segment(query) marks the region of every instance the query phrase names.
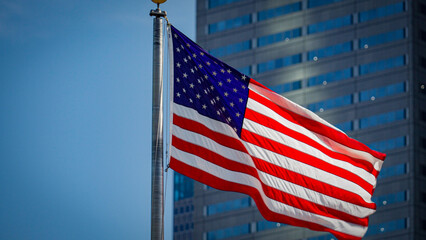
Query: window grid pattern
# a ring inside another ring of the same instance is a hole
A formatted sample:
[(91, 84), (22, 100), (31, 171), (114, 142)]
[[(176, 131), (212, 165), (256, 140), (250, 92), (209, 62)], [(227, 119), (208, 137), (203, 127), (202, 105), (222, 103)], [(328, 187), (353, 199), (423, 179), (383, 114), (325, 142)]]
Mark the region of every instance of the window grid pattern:
[(405, 11), (404, 10), (404, 5), (403, 1), (398, 3), (389, 5), (382, 7), (369, 10), (365, 11), (359, 13), (359, 22), (364, 22), (372, 20), (379, 18), (385, 17)]
[(354, 102), (353, 101), (352, 95), (344, 95), (346, 96), (342, 96), (335, 98), (331, 99), (327, 99), (327, 100), (315, 103), (310, 104), (306, 107), (310, 110), (314, 112), (323, 112), (323, 111), (331, 109), (345, 106), (350, 105)]
[(250, 224), (243, 224), (245, 225), (240, 225), (218, 230), (212, 231), (206, 233), (207, 237), (207, 240), (218, 240), (233, 237), (251, 233), (250, 232)]
[(359, 73), (360, 75), (364, 75), (373, 73), (390, 69), (402, 66), (406, 65), (405, 64), (405, 57), (403, 56), (398, 56), (400, 57), (391, 58), (375, 62), (372, 62), (367, 64), (363, 64), (359, 66)]
[(343, 80), (348, 79), (353, 77), (353, 72), (352, 68), (347, 68), (345, 69), (320, 75), (309, 78), (308, 79), (308, 87), (320, 85), (327, 85), (328, 83), (337, 82)]
[(286, 225), (284, 224), (275, 222), (271, 222), (266, 220), (264, 220), (256, 223), (256, 227), (257, 231), (258, 232), (266, 230), (278, 228)]
[(378, 180), (385, 179), (392, 177), (399, 176), (403, 175), (407, 173), (407, 165), (406, 163), (402, 163), (402, 164), (395, 165), (387, 167), (383, 167), (380, 172), (377, 178)]
[(250, 205), (250, 198), (246, 197), (248, 198), (236, 199), (224, 202), (214, 204), (210, 205), (207, 206), (207, 216), (209, 216), (221, 213), (228, 212), (240, 209), (249, 207)]
[(251, 75), (252, 73), (252, 71), (251, 66), (247, 66), (245, 67), (239, 68), (236, 70), (243, 74), (247, 75)]
[(330, 4), (342, 1), (343, 0), (308, 0), (308, 8), (312, 8), (319, 7), (321, 6)]
[(392, 204), (404, 202), (407, 200), (407, 191), (401, 191), (399, 192), (394, 193), (378, 196), (379, 197), (374, 197), (373, 196), (372, 201), (375, 202), (377, 207), (388, 206), (386, 205)]
[(407, 227), (407, 219), (397, 219), (399, 220), (395, 220), (379, 224), (375, 225), (369, 226), (368, 230), (365, 236), (377, 235), (378, 234), (390, 232), (399, 230), (406, 229)]
[(296, 12), (301, 11), (302, 6), (301, 2), (298, 2), (294, 3), (282, 6), (277, 8), (269, 9), (262, 11), (258, 12), (258, 21), (262, 21), (292, 13)]
[(371, 116), (365, 118), (361, 118), (359, 121), (359, 125), (360, 129), (363, 129), (380, 125), (387, 124), (398, 121), (403, 120), (406, 118), (406, 111), (403, 109), (395, 111), (394, 111)]
[(405, 136), (401, 136), (396, 138), (379, 141), (368, 144), (366, 145), (373, 149), (378, 151), (383, 152), (400, 148), (405, 147), (407, 143), (406, 138)]
[(211, 34), (223, 31), (232, 29), (246, 25), (251, 23), (252, 21), (251, 14), (249, 14), (243, 16), (218, 22), (217, 23), (209, 24), (208, 31), (209, 29), (209, 34)]
[(308, 34), (313, 34), (330, 30), (342, 27), (351, 25), (353, 23), (351, 14), (346, 16), (329, 20), (309, 25), (308, 26), (307, 30)]
[(311, 61), (315, 61), (322, 58), (336, 55), (352, 51), (353, 49), (352, 42), (350, 41), (348, 42), (342, 43), (334, 45), (319, 49), (311, 51), (308, 52), (308, 60)]
[(366, 90), (360, 92), (359, 94), (359, 98), (360, 102), (367, 101), (374, 101), (374, 100), (394, 95), (405, 92), (406, 91), (404, 82), (400, 82), (400, 83), (393, 84), (382, 87)]
[(258, 47), (261, 47), (269, 45), (274, 43), (283, 41), (287, 41), (291, 39), (296, 38), (301, 36), (301, 28), (298, 28), (294, 29), (278, 33), (260, 37), (257, 39), (257, 43)]
[(268, 71), (269, 71), (280, 68), (299, 63), (301, 62), (301, 54), (297, 54), (295, 55), (289, 56), (277, 59), (262, 63), (258, 64), (257, 67), (258, 73), (262, 73)]
[(174, 201), (178, 201), (183, 199), (192, 197), (194, 194), (193, 189), (193, 185), (194, 183), (192, 179), (185, 176), (176, 172), (174, 175)]
[(230, 4), (236, 2), (243, 1), (241, 0), (209, 0), (208, 3), (208, 8), (210, 9), (225, 5)]
[(396, 41), (400, 40), (405, 38), (405, 33), (404, 29), (400, 29), (398, 30), (384, 33), (364, 38), (359, 39), (359, 47), (360, 49), (365, 48), (365, 49), (371, 47)]
[(283, 93), (296, 90), (301, 89), (302, 85), (302, 81), (300, 80), (298, 81), (296, 81), (282, 84), (270, 87), (269, 88), (273, 91), (277, 93)]
[(216, 57), (222, 57), (233, 54), (245, 51), (251, 49), (251, 42), (252, 41), (249, 40), (229, 45), (223, 47), (212, 49), (208, 52), (211, 54)]

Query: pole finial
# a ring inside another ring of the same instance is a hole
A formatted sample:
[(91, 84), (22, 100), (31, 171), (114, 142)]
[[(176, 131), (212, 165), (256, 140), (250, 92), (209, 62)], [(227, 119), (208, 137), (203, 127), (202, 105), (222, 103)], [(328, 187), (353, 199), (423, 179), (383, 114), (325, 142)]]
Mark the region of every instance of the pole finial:
[(158, 5), (163, 3), (167, 1), (168, 0), (150, 0), (153, 2), (157, 4)]

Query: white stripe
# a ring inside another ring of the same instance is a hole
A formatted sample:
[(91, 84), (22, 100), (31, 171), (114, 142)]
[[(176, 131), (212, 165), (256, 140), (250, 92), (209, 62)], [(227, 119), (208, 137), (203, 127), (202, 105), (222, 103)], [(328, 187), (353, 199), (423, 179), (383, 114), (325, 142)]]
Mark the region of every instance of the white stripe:
[(368, 228), (359, 225), (346, 222), (342, 220), (326, 217), (306, 211), (298, 209), (274, 200), (267, 197), (262, 190), (262, 186), (258, 179), (246, 174), (238, 172), (230, 171), (207, 161), (194, 155), (189, 154), (172, 147), (172, 156), (177, 160), (206, 172), (224, 180), (256, 188), (269, 210), (278, 214), (282, 214), (297, 219), (318, 224), (330, 229), (358, 237), (362, 237)]
[[(287, 181), (280, 179), (258, 170), (256, 168), (251, 158), (248, 154), (223, 146), (203, 135), (174, 126), (173, 131), (174, 136), (183, 140), (210, 150), (219, 154), (232, 161), (247, 165), (255, 169), (262, 178), (262, 182), (276, 189), (303, 199), (350, 214), (357, 217), (364, 217), (373, 213), (374, 213), (374, 210), (366, 208), (334, 198)], [(326, 177), (329, 175), (334, 176), (330, 174), (326, 174), (321, 177), (325, 179), (321, 179), (327, 181)], [(216, 121), (208, 125), (223, 124)], [(348, 187), (354, 187), (354, 184), (350, 185)], [(355, 190), (357, 190), (357, 185), (355, 185)], [(248, 144), (249, 148), (252, 146)], [(260, 148), (255, 147), (256, 150)], [(274, 153), (270, 156), (273, 157)], [(348, 191), (354, 191), (348, 189)], [(370, 195), (366, 198), (371, 197)]]
[[(336, 128), (307, 109), (303, 108), (302, 106), (298, 105), (278, 94), (269, 91), (261, 87), (254, 84), (249, 84), (249, 88), (255, 92), (269, 99), (274, 103), (297, 114), (313, 120), (330, 127), (342, 133), (342, 131)], [(383, 162), (383, 161), (375, 157), (367, 152), (354, 149), (350, 148), (332, 140), (325, 136), (318, 135), (318, 137), (322, 137), (324, 142), (328, 142), (332, 148), (344, 153), (349, 156), (360, 159), (364, 159), (374, 164), (375, 169), (379, 171)]]
[(186, 118), (191, 119), (200, 123), (209, 128), (213, 131), (218, 132), (231, 137), (235, 138), (239, 138), (239, 137), (233, 129), (228, 125), (219, 121), (210, 118), (199, 114), (196, 110), (174, 103), (173, 106), (173, 110), (176, 115)]
[[(355, 194), (360, 195), (360, 191), (365, 192), (361, 187), (354, 183), (345, 179), (330, 173), (295, 160), (259, 147), (255, 145), (248, 143), (244, 143), (247, 145), (247, 149), (252, 156), (256, 157), (265, 161), (283, 168), (303, 175), (317, 180), (329, 185), (351, 192)], [(319, 203), (319, 204), (331, 207), (337, 210), (346, 212), (349, 214), (363, 218), (375, 212), (375, 210), (349, 203), (351, 205), (344, 209), (341, 206), (333, 207), (329, 204), (325, 205), (326, 204)], [(371, 199), (371, 195), (367, 195), (365, 201), (367, 203), (372, 203)]]
[[(375, 185), (376, 181), (375, 177), (371, 174), (360, 168), (353, 165), (349, 163), (338, 159), (332, 158), (315, 148), (307, 144), (292, 138), (289, 136), (281, 133), (277, 131), (266, 127), (248, 119), (244, 119), (243, 128), (249, 131), (260, 135), (264, 137), (280, 143), (287, 146), (320, 159), (335, 166), (342, 168), (354, 173), (359, 176), (365, 180), (373, 186)], [(367, 195), (370, 194), (364, 190)], [(363, 194), (359, 196), (365, 195)]]

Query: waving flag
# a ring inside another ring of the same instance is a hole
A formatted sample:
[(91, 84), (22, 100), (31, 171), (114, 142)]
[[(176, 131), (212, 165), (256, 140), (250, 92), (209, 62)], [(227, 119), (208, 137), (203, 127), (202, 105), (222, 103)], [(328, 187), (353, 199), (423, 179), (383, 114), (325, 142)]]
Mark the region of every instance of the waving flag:
[(374, 213), (376, 207), (371, 199), (385, 155), (370, 149), (365, 145), (349, 137), (310, 111), (273, 92), (254, 80), (210, 55), (204, 50), (172, 26), (169, 27), (169, 39), (173, 69), (172, 73), (173, 87), (171, 92), (172, 124), (171, 129), (172, 139), (170, 167), (176, 171), (200, 182), (221, 190), (240, 192), (251, 196), (265, 219), (308, 228), (313, 230), (330, 232), (340, 239), (361, 239), (367, 231), (368, 223), (368, 216)]

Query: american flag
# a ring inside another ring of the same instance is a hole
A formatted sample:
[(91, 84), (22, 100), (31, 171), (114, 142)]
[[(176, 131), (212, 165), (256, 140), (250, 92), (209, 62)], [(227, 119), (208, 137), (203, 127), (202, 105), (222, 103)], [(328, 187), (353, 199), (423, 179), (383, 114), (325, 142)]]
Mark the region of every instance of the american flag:
[(173, 65), (172, 78), (171, 133), (172, 137), (170, 167), (180, 173), (217, 189), (245, 193), (253, 198), (261, 214), (268, 220), (331, 233), (340, 239), (361, 239), (367, 231), (368, 223), (368, 216), (375, 212), (376, 206), (371, 200), (376, 184), (376, 180), (386, 155), (370, 149), (365, 145), (351, 138), (310, 111), (273, 92), (262, 85), (212, 56), (172, 26), (169, 26), (170, 57)]

